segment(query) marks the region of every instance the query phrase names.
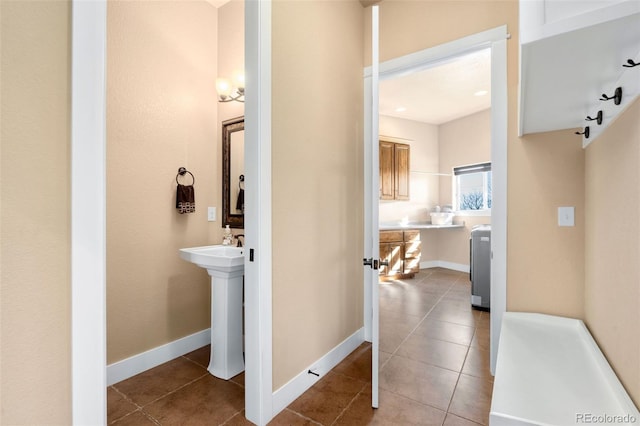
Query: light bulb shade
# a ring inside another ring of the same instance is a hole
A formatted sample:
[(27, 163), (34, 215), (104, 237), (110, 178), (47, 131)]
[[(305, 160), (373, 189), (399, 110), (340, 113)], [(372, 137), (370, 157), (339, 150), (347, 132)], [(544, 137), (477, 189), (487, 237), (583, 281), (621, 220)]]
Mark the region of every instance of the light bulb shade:
[(219, 96), (224, 98), (230, 96), (232, 92), (232, 88), (230, 83), (228, 79), (222, 78), (217, 78), (216, 81), (216, 89)]
[(234, 81), (233, 79), (234, 86), (242, 91), (244, 90), (245, 84), (245, 78), (244, 73), (241, 72), (237, 72), (234, 76)]

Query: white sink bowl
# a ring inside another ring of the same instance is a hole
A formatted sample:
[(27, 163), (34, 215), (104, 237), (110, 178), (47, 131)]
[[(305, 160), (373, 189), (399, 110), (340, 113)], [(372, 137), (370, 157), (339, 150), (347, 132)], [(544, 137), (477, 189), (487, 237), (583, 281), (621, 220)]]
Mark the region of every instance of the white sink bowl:
[(449, 212), (432, 212), (434, 213), (430, 213), (432, 225), (451, 225), (453, 220), (454, 214)]
[(208, 270), (212, 270), (222, 272), (232, 272), (244, 269), (244, 248), (220, 245), (185, 248), (179, 250), (181, 258)]

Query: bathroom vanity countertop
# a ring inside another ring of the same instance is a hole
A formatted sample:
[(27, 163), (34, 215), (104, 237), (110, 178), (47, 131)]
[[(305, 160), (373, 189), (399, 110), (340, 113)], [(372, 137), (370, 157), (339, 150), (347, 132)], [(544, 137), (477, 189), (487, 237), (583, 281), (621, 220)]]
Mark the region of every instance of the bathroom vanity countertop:
[(447, 229), (462, 228), (466, 225), (464, 222), (456, 223), (449, 225), (435, 225), (430, 222), (414, 222), (412, 223), (403, 224), (395, 223), (380, 223), (378, 228), (382, 231), (387, 230), (394, 230), (417, 229)]

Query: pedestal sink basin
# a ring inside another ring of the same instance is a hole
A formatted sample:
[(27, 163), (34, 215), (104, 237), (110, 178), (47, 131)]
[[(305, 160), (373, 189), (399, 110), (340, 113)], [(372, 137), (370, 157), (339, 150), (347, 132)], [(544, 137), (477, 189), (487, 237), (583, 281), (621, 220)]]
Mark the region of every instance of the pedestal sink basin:
[(208, 270), (210, 269), (223, 272), (230, 272), (238, 270), (244, 270), (244, 248), (220, 245), (207, 246), (179, 249), (181, 258)]
[(211, 353), (208, 371), (216, 377), (227, 380), (244, 371), (243, 342), (243, 316), (242, 312), (243, 296), (244, 249), (240, 247), (233, 247), (220, 245), (206, 246), (180, 249), (180, 258), (206, 269), (211, 278)]

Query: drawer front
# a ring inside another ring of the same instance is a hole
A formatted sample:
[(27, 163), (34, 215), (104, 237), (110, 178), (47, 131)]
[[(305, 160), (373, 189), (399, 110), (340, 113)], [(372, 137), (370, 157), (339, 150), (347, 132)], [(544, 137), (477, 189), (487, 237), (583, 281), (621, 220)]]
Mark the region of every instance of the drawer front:
[(406, 258), (404, 262), (404, 272), (405, 274), (412, 273), (418, 273), (420, 270), (420, 258), (419, 256), (415, 258)]
[(380, 243), (395, 242), (402, 242), (403, 240), (403, 231), (380, 231), (379, 240), (380, 238)]
[(421, 242), (419, 241), (413, 241), (415, 242), (410, 242), (404, 243), (404, 258), (406, 259), (413, 258), (417, 258), (419, 259), (421, 255)]
[(420, 241), (420, 231), (418, 230), (405, 230), (404, 233), (404, 242), (408, 242), (406, 243)]

